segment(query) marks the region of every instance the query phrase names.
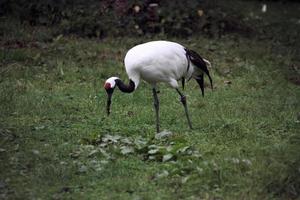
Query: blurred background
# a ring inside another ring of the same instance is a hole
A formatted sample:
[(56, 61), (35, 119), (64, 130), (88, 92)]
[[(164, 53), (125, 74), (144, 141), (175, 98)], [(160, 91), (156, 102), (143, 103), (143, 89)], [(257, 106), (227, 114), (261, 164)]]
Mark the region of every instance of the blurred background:
[[(14, 20), (20, 23), (35, 27), (38, 26), (52, 27), (51, 33), (55, 35), (61, 34), (66, 35), (72, 34), (83, 37), (93, 37), (102, 38), (112, 36), (145, 36), (162, 35), (176, 37), (184, 37), (204, 35), (211, 37), (220, 37), (225, 34), (232, 33), (237, 33), (249, 37), (257, 36), (264, 37), (270, 37), (270, 35), (286, 33), (284, 29), (290, 26), (294, 27), (289, 34), (292, 37), (296, 37), (299, 32), (299, 9), (290, 9), (299, 5), (297, 0), (275, 0), (271, 1), (251, 0), (253, 1), (237, 0), (224, 1), (218, 0), (191, 0), (187, 1), (175, 0), (171, 1), (163, 0), (59, 0), (33, 0), (29, 1), (23, 0), (1, 0), (0, 5), (0, 15), (2, 21)], [(5, 36), (5, 31), (10, 28), (2, 25), (0, 34)]]

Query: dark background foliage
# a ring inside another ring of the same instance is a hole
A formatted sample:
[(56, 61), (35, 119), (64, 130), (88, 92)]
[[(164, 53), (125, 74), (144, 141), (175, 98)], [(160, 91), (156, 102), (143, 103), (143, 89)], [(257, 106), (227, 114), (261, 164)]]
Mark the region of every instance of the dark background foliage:
[[(184, 1), (180, 0), (148, 0), (146, 1), (138, 0), (45, 0), (41, 1), (37, 0), (2, 0), (0, 4), (0, 15), (5, 16), (9, 15), (21, 20), (24, 23), (28, 23), (33, 26), (39, 25), (52, 26), (59, 26), (58, 34), (75, 34), (80, 36), (95, 37), (134, 35), (143, 35), (164, 34), (170, 36), (188, 36), (194, 33), (212, 36), (219, 36), (223, 34), (238, 32), (247, 35), (253, 32), (253, 26), (247, 22), (243, 20), (242, 14), (237, 11), (230, 8), (230, 2), (195, 0)], [(280, 1), (284, 3), (287, 1)]]

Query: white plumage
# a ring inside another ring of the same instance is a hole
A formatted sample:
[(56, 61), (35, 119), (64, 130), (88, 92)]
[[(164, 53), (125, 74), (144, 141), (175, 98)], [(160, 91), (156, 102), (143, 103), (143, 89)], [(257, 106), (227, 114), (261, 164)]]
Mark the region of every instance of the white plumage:
[(173, 42), (163, 41), (154, 41), (138, 45), (129, 50), (126, 55), (124, 60), (126, 71), (130, 79), (134, 81), (137, 87), (139, 83), (140, 78), (155, 86), (155, 84), (159, 82), (163, 82), (167, 83), (174, 88), (178, 88), (177, 80), (181, 79), (182, 77), (189, 78), (192, 74), (192, 69), (191, 67), (187, 73), (188, 61), (185, 54), (184, 47), (179, 44)]
[(183, 87), (186, 79), (195, 78), (204, 95), (203, 74), (206, 73), (212, 83), (207, 66), (210, 66), (210, 62), (202, 58), (195, 52), (186, 48), (178, 43), (166, 41), (154, 41), (138, 45), (130, 49), (127, 53), (124, 60), (125, 68), (130, 81), (128, 85), (124, 84), (118, 77), (112, 77), (107, 79), (104, 86), (108, 95), (107, 108), (107, 112), (109, 115), (110, 111), (111, 97), (115, 87), (118, 86), (121, 91), (128, 93), (133, 92), (138, 86), (141, 79), (142, 79), (151, 84), (153, 88), (154, 103), (156, 111), (157, 132), (159, 132), (159, 118), (158, 113), (159, 107), (159, 103), (156, 90), (156, 84), (160, 82), (166, 83), (177, 91), (181, 97), (181, 100), (184, 106), (189, 125), (192, 128), (187, 109), (185, 96), (179, 91), (178, 82), (181, 78)]

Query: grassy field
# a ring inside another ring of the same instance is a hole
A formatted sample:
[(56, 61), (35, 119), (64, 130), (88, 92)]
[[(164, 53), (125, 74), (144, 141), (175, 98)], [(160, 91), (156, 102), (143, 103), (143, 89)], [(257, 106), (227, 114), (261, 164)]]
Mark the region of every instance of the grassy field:
[(195, 81), (188, 82), (185, 90), (194, 130), (189, 130), (177, 92), (164, 85), (160, 85), (161, 124), (162, 134), (155, 135), (155, 118), (151, 87), (143, 82), (133, 94), (122, 94), (119, 90), (114, 93), (111, 117), (106, 117), (106, 94), (102, 86), (107, 77), (114, 75), (128, 80), (123, 65), (123, 58), (127, 50), (136, 44), (154, 39), (144, 38), (121, 38), (100, 40), (58, 36), (48, 39), (50, 30), (30, 29), (20, 27), (19, 31), (7, 33), (1, 42), (0, 57), (1, 61), (0, 76), (0, 199), (298, 199), (300, 190), (300, 134), (300, 91), (298, 83), (299, 71), (296, 43), (288, 44), (281, 41), (226, 36), (219, 39), (199, 38), (185, 39), (172, 39), (197, 51), (213, 63), (212, 75), (215, 89), (211, 91), (207, 86), (204, 99)]

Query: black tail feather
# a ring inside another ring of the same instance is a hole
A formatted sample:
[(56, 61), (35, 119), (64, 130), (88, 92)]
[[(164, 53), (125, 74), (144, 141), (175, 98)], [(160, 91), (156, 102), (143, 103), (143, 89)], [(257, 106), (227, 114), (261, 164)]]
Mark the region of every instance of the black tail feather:
[[(213, 85), (211, 76), (210, 75), (209, 71), (205, 62), (201, 56), (196, 52), (192, 50), (187, 49), (185, 48), (187, 58), (198, 68), (204, 72), (208, 77), (210, 81), (211, 89), (213, 89)], [(203, 96), (204, 94), (204, 79), (203, 75), (197, 77), (196, 80), (198, 83), (201, 89), (202, 93)]]
[(200, 87), (202, 94), (203, 98), (204, 96), (204, 78), (203, 74), (199, 76), (196, 78), (196, 80), (197, 82)]

